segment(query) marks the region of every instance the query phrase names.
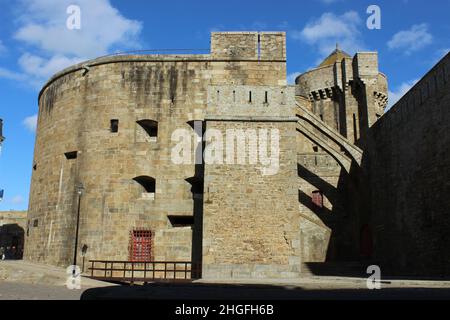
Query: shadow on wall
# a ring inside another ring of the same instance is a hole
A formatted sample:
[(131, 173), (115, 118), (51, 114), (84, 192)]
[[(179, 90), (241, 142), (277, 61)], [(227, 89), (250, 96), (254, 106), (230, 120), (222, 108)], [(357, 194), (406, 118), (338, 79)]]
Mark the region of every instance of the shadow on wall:
[(17, 224), (6, 224), (1, 226), (0, 227), (0, 258), (9, 259), (22, 259), (23, 255), (24, 241), (24, 229)]
[(300, 203), (312, 212), (331, 230), (331, 234), (328, 245), (325, 262), (305, 262), (305, 266), (311, 274), (326, 276), (366, 276), (366, 267), (372, 264), (373, 242), (370, 227), (367, 223), (367, 208), (368, 204), (365, 199), (366, 195), (361, 171), (356, 166), (352, 166), (350, 174), (342, 169), (340, 173), (338, 183), (336, 187), (303, 165), (298, 164), (298, 176), (318, 190), (322, 192), (323, 196), (331, 202), (332, 209), (316, 205), (311, 196), (300, 190), (298, 197)]

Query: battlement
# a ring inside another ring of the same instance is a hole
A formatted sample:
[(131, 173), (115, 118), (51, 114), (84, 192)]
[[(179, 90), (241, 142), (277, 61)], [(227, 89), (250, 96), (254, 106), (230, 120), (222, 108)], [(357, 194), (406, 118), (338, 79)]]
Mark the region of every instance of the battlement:
[(358, 52), (354, 57), (353, 62), (353, 66), (354, 76), (361, 78), (370, 77), (377, 77), (379, 73), (378, 62), (378, 54), (375, 52)]
[(378, 123), (379, 126), (396, 127), (411, 118), (417, 108), (419, 108), (426, 103), (432, 98), (438, 98), (441, 92), (445, 90), (449, 90), (450, 82), (450, 52), (416, 84), (387, 112), (386, 112)]
[(208, 100), (207, 117), (251, 117), (270, 117), (295, 118), (295, 86), (255, 86), (233, 85), (225, 85), (221, 86), (208, 86)]
[(285, 32), (211, 32), (211, 56), (216, 59), (257, 60), (264, 60), (268, 61), (275, 60), (286, 61), (286, 36)]

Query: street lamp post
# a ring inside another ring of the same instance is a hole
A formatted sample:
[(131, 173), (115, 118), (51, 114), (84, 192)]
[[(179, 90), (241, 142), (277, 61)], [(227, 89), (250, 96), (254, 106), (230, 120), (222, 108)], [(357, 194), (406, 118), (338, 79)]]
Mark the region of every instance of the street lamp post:
[[(74, 253), (73, 262), (73, 266), (75, 266), (76, 266), (77, 258), (78, 235), (79, 231), (80, 209), (81, 198), (84, 191), (84, 187), (82, 183), (78, 183), (76, 187), (76, 189), (78, 196), (78, 201), (77, 216), (76, 227), (75, 242)], [(73, 273), (75, 273), (75, 267), (73, 269)]]

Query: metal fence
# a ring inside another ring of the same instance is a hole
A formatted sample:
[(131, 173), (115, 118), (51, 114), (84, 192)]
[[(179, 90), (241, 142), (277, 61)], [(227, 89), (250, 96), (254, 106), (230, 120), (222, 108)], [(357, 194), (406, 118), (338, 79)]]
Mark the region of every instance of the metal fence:
[(190, 261), (118, 261), (96, 260), (89, 260), (90, 265), (89, 269), (90, 273), (89, 277), (93, 279), (106, 281), (127, 282), (133, 283), (135, 282), (178, 281), (191, 281), (200, 278), (201, 272), (201, 265)]

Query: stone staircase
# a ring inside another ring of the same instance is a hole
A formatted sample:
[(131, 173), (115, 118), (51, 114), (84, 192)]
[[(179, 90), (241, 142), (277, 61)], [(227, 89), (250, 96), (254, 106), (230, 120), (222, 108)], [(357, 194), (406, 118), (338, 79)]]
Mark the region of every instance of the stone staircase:
[(298, 122), (297, 130), (301, 132), (309, 139), (325, 150), (339, 162), (345, 170), (349, 172), (352, 161), (360, 166), (363, 152), (360, 148), (353, 144), (341, 135), (302, 105), (296, 102)]

